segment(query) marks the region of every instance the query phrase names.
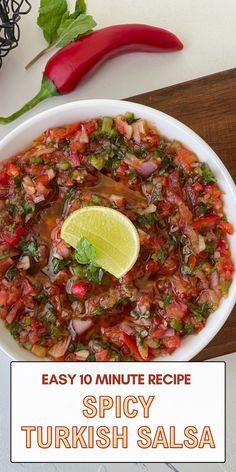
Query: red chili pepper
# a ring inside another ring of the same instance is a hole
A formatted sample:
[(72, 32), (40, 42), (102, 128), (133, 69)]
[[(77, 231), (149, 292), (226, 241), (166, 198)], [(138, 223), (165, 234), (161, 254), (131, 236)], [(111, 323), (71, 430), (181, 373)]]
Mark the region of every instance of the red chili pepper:
[(214, 227), (217, 223), (219, 219), (220, 218), (216, 215), (209, 215), (198, 218), (194, 221), (192, 225), (193, 229), (199, 230), (204, 229), (210, 229)]
[(101, 64), (106, 60), (119, 54), (131, 52), (169, 52), (181, 50), (184, 46), (179, 39), (172, 33), (164, 29), (148, 25), (138, 24), (127, 24), (107, 27), (91, 33), (80, 39), (66, 46), (54, 54), (49, 60), (45, 68), (40, 91), (36, 96), (18, 111), (10, 116), (5, 118), (0, 118), (0, 124), (6, 124), (12, 121), (48, 97), (60, 94), (65, 94), (71, 92), (87, 74)]
[(123, 338), (126, 345), (129, 349), (132, 354), (137, 358), (140, 360), (143, 360), (139, 352), (136, 342), (135, 338), (129, 335), (124, 332), (123, 333)]
[(89, 290), (90, 287), (88, 282), (80, 281), (78, 282), (76, 282), (72, 287), (71, 291), (72, 295), (82, 300), (84, 299), (86, 295)]
[(2, 235), (2, 239), (10, 246), (17, 247), (20, 241), (20, 240), (22, 237), (27, 235), (28, 233), (28, 231), (23, 227), (18, 227), (11, 236), (4, 234)]

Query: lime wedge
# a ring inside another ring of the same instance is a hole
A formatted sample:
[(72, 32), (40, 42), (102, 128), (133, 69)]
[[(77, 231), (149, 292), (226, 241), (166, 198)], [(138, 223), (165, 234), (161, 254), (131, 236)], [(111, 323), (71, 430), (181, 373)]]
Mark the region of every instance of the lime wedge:
[(94, 248), (96, 252), (96, 264), (116, 277), (119, 278), (126, 274), (132, 267), (135, 263), (138, 257), (140, 248), (140, 244), (138, 232), (132, 222), (124, 215), (118, 211), (107, 207), (95, 206), (90, 206), (78, 210), (70, 214), (62, 226), (61, 233), (61, 237), (70, 245), (75, 249), (81, 237), (85, 237)]

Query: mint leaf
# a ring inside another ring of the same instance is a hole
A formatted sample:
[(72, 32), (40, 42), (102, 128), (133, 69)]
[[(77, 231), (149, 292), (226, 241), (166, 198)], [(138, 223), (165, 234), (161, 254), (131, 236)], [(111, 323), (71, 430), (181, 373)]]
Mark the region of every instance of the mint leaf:
[(57, 31), (60, 25), (63, 15), (68, 11), (67, 0), (41, 0), (40, 2), (39, 15), (37, 21), (38, 26), (42, 28), (44, 36), (48, 43), (51, 44), (57, 37)]
[(80, 37), (91, 31), (96, 26), (96, 22), (94, 20), (92, 16), (84, 15), (86, 14), (80, 14), (77, 18), (73, 19), (70, 15), (62, 21), (58, 29), (57, 34), (58, 32), (58, 37), (54, 43), (54, 47), (60, 48), (65, 46), (71, 42)]
[(79, 12), (78, 13), (78, 15), (81, 14), (86, 13), (87, 8), (85, 0), (77, 0), (76, 2), (75, 9), (75, 13)]
[(79, 241), (76, 248), (74, 255), (74, 257), (79, 264), (87, 264), (90, 262), (94, 262), (96, 258), (96, 253), (94, 248), (85, 237), (82, 237)]

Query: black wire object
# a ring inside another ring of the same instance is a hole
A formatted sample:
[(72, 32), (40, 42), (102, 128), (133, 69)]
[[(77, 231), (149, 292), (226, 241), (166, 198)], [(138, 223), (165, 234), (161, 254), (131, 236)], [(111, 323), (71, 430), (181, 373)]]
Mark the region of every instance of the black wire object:
[(28, 0), (0, 0), (0, 69), (2, 65), (2, 58), (4, 57), (13, 49), (18, 45), (20, 37), (20, 29), (18, 23), (22, 15), (27, 14), (31, 9), (31, 5)]

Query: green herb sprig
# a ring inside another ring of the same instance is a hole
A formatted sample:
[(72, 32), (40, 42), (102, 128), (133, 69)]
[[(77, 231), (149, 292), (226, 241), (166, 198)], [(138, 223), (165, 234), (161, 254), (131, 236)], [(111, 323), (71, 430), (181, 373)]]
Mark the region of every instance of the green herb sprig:
[(73, 13), (70, 12), (68, 7), (67, 0), (41, 0), (37, 22), (38, 26), (42, 29), (44, 36), (49, 45), (43, 50), (32, 60), (27, 64), (26, 69), (28, 69), (40, 58), (46, 53), (55, 48), (61, 48), (92, 31), (96, 24), (96, 23), (92, 16), (86, 14), (87, 8), (85, 0), (77, 0), (76, 2), (75, 9)]

